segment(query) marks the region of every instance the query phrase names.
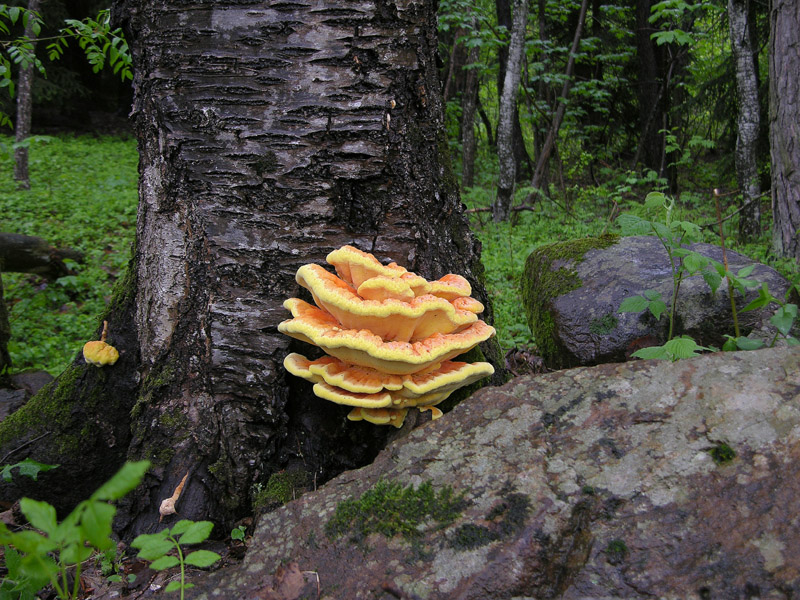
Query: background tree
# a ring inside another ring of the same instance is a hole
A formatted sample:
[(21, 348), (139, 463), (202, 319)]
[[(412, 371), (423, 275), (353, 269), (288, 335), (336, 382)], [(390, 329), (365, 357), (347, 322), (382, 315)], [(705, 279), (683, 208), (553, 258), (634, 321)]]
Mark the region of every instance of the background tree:
[[(15, 167), (14, 178), (22, 189), (30, 189), (30, 184), (28, 170), (28, 148), (23, 142), (30, 136), (31, 130), (33, 97), (32, 91), (35, 66), (33, 61), (25, 60), (20, 67), (17, 88), (17, 103), (15, 137), (17, 144), (15, 151)], [(24, 31), (24, 37), (30, 42), (29, 50), (32, 54), (35, 49), (35, 38), (40, 27), (40, 22), (32, 15), (37, 15), (39, 10), (39, 0), (28, 0), (28, 17)]]
[(736, 149), (736, 165), (737, 179), (742, 197), (742, 209), (739, 219), (739, 234), (743, 240), (754, 240), (760, 233), (760, 205), (757, 201), (761, 196), (757, 157), (760, 128), (760, 116), (758, 64), (758, 48), (755, 38), (755, 18), (752, 3), (748, 0), (728, 0), (728, 15), (732, 52), (736, 66), (736, 81), (738, 101), (738, 111)]
[(800, 56), (796, 50), (800, 45), (800, 8), (797, 3), (784, 0), (774, 0), (771, 6), (770, 66), (769, 70), (770, 88), (770, 138), (772, 178), (773, 250), (779, 256), (790, 257), (800, 260), (800, 103), (798, 99), (800, 92), (797, 74), (800, 70)]
[(499, 115), (497, 133), (497, 152), (500, 166), (497, 187), (497, 196), (492, 208), (493, 217), (495, 221), (505, 220), (509, 214), (513, 198), (517, 172), (517, 162), (514, 150), (514, 130), (518, 123), (517, 100), (528, 15), (528, 0), (514, 0), (513, 20), (504, 73), (504, 77), (499, 104)]
[[(314, 399), (309, 385), (286, 375), (281, 359), (299, 344), (276, 332), (278, 323), (288, 317), (282, 301), (301, 292), (293, 276), (301, 263), (322, 262), (329, 251), (348, 242), (430, 277), (458, 271), (470, 279), (476, 296), (489, 306), (483, 285), (478, 246), (468, 228), (444, 147), (443, 106), (436, 65), (436, 18), (434, 2), (418, 0), (390, 10), (380, 4), (344, 8), (338, 3), (274, 7), (226, 2), (181, 4), (128, 0), (114, 7), (125, 21), (135, 61), (135, 115), (141, 161), (140, 198), (136, 250), (128, 275), (108, 313), (109, 339), (123, 354), (112, 370), (98, 370), (76, 361), (53, 386), (0, 425), (0, 447), (7, 449), (50, 432), (32, 445), (34, 457), (63, 464), (43, 483), (61, 506), (86, 493), (125, 457), (148, 457), (155, 465), (145, 486), (123, 507), (129, 531), (142, 531), (157, 521), (159, 504), (189, 472), (180, 510), (184, 518), (212, 518), (228, 523), (249, 511), (251, 488), (286, 467), (304, 471), (309, 486), (370, 460), (387, 439), (388, 430), (345, 420), (345, 409)], [(55, 402), (69, 410), (60, 425), (33, 418)], [(64, 451), (77, 419), (92, 423), (72, 455)], [(495, 344), (484, 347), (496, 364)]]

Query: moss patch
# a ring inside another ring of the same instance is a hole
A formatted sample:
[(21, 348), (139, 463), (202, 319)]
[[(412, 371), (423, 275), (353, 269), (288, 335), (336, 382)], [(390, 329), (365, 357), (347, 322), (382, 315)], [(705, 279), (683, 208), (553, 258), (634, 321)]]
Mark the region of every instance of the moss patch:
[(612, 332), (616, 328), (619, 323), (619, 319), (614, 315), (609, 313), (600, 318), (593, 318), (589, 325), (589, 330), (592, 334), (599, 335), (606, 335)]
[(387, 537), (392, 537), (399, 534), (407, 539), (419, 538), (431, 522), (436, 522), (435, 528), (442, 528), (453, 522), (461, 513), (464, 507), (463, 494), (456, 494), (450, 486), (446, 486), (436, 491), (430, 481), (424, 483), (416, 488), (412, 485), (405, 487), (398, 483), (379, 480), (373, 487), (357, 499), (346, 500), (338, 505), (333, 516), (324, 527), (327, 535), (331, 540), (347, 535), (350, 541), (359, 543), (372, 533), (380, 533)]
[(607, 234), (602, 236), (559, 242), (542, 246), (533, 251), (527, 259), (521, 285), (521, 292), (529, 326), (536, 342), (539, 352), (546, 361), (556, 356), (558, 351), (555, 341), (554, 331), (555, 327), (550, 310), (554, 299), (582, 286), (582, 282), (578, 276), (576, 268), (589, 250), (606, 248), (616, 243), (620, 236), (613, 234)]
[(709, 453), (716, 464), (721, 465), (731, 462), (736, 456), (735, 451), (726, 443), (722, 442), (709, 450)]
[(280, 471), (271, 475), (266, 485), (256, 484), (252, 491), (252, 502), (254, 510), (258, 511), (283, 505), (300, 496), (306, 490), (307, 478), (306, 472), (297, 470), (291, 471)]

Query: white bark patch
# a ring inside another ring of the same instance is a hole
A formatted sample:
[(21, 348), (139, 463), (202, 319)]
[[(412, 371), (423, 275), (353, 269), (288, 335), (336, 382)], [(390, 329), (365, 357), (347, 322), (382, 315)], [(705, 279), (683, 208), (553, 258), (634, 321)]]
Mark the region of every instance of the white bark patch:
[(185, 239), (179, 214), (160, 214), (157, 209), (162, 190), (159, 166), (151, 165), (144, 169), (141, 186), (141, 208), (138, 241), (138, 259), (137, 322), (142, 325), (139, 331), (140, 352), (144, 363), (152, 363), (169, 341), (176, 323), (176, 311), (178, 304), (187, 292), (185, 265), (186, 258)]

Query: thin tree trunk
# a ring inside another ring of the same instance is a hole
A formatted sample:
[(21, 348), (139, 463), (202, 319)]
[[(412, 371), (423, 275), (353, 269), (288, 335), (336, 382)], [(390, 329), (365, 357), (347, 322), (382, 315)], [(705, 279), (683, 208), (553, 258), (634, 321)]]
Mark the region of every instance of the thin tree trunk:
[(0, 381), (4, 378), (7, 371), (12, 365), (10, 355), (8, 351), (8, 343), (10, 339), (10, 327), (7, 308), (4, 298), (3, 281), (2, 283), (3, 262), (0, 258)]
[[(34, 66), (30, 64), (20, 69), (17, 87), (15, 135), (15, 142), (21, 143), (31, 135), (32, 117), (32, 90), (34, 75)], [(14, 153), (15, 162), (14, 173), (14, 178), (20, 189), (30, 189), (28, 150), (27, 146), (18, 146)], [(33, 26), (33, 19), (30, 19), (24, 31), (25, 38), (33, 39), (34, 35)], [(28, 0), (28, 11), (39, 12), (39, 0)]]
[[(515, 102), (513, 110), (512, 133), (513, 152), (516, 165), (515, 169), (517, 182), (525, 180), (530, 176), (532, 167), (531, 160), (525, 144), (521, 127), (518, 107)], [(496, 13), (498, 25), (504, 27), (510, 32), (513, 28), (513, 23), (511, 5), (511, 0), (495, 0)], [(503, 45), (498, 50), (497, 97), (502, 97), (510, 48), (509, 45)]]
[(544, 173), (548, 163), (550, 155), (553, 150), (558, 133), (566, 110), (567, 100), (573, 81), (572, 73), (574, 69), (575, 59), (579, 46), (588, 5), (588, 0), (583, 0), (581, 5), (577, 24), (565, 73), (566, 79), (559, 98), (557, 102), (557, 106), (552, 123), (538, 158), (531, 185), (536, 189), (540, 188)]
[(800, 101), (800, 82), (797, 75), (800, 71), (800, 3), (787, 0), (773, 0), (770, 15), (770, 70), (769, 74), (770, 90), (770, 140), (772, 175), (773, 250), (776, 255), (800, 260)]
[[(474, 67), (467, 70), (464, 92), (462, 96), (462, 117), (461, 121), (462, 147), (462, 188), (472, 187), (474, 182), (474, 167), (476, 147), (475, 128), (475, 120), (477, 105), (479, 82), (478, 71)], [(475, 65), (479, 59), (480, 48), (474, 45), (469, 52), (466, 65)], [(473, 28), (477, 27), (477, 20), (473, 17)]]
[(758, 92), (757, 45), (752, 37), (754, 29), (749, 21), (752, 14), (749, 0), (728, 0), (728, 10), (731, 46), (736, 66), (736, 78), (739, 106), (736, 148), (736, 166), (738, 183), (744, 207), (739, 217), (739, 235), (744, 240), (756, 239), (760, 233), (760, 204), (756, 200), (761, 194), (758, 170), (757, 155), (760, 120), (760, 112)]
[(661, 60), (660, 53), (650, 36), (655, 30), (649, 22), (653, 0), (643, 0), (636, 3), (637, 45), (637, 60), (638, 70), (637, 93), (639, 108), (639, 119), (640, 139), (633, 165), (634, 169), (641, 159), (645, 167), (656, 171), (660, 171), (664, 136), (658, 131), (662, 123), (664, 88), (660, 75), (662, 70), (660, 66)]
[[(313, 4), (243, 4), (237, 1), (126, 0), (114, 6), (125, 19), (134, 59), (135, 112), (141, 171), (135, 262), (108, 319), (124, 362), (101, 370), (75, 362), (70, 376), (93, 385), (91, 394), (115, 406), (111, 424), (123, 427), (80, 447), (84, 462), (88, 454), (149, 458), (154, 465), (143, 485), (120, 505), (120, 523), (128, 535), (155, 527), (160, 503), (189, 474), (177, 507), (180, 518), (218, 520), (224, 527), (253, 510), (251, 504), (253, 485), (266, 486), (271, 475), (284, 469), (302, 469), (309, 487), (372, 460), (392, 432), (369, 424), (346, 421), (347, 409), (314, 397), (307, 382), (289, 376), (281, 364), (287, 353), (304, 345), (278, 333), (276, 326), (290, 316), (281, 304), (302, 291), (294, 278), (300, 264), (323, 263), (330, 250), (349, 243), (429, 277), (461, 272), (473, 285), (473, 294), (487, 305), (478, 245), (471, 233), (458, 196), (457, 181), (449, 167), (443, 123), (443, 102), (436, 62), (437, 40), (435, 2), (412, 0), (389, 9), (369, 2), (345, 6), (332, 0)], [(96, 484), (95, 474), (59, 457), (75, 494)], [(48, 447), (37, 447), (34, 458), (41, 460), (57, 454), (61, 434), (47, 436)], [(84, 415), (90, 435), (105, 425), (111, 405), (102, 416)], [(15, 443), (5, 423), (0, 424), (0, 451)], [(496, 365), (501, 361), (496, 343), (481, 347)], [(48, 396), (23, 408), (28, 415), (47, 404)], [(136, 383), (132, 391), (108, 387), (124, 380)], [(82, 401), (70, 396), (60, 401), (69, 407)]]
[(497, 196), (492, 208), (494, 221), (502, 221), (507, 219), (510, 213), (516, 179), (516, 163), (513, 150), (513, 132), (516, 101), (520, 78), (520, 71), (524, 46), (528, 7), (528, 0), (514, 0), (513, 20), (502, 94), (500, 100), (497, 139), (497, 152), (499, 160), (499, 171)]

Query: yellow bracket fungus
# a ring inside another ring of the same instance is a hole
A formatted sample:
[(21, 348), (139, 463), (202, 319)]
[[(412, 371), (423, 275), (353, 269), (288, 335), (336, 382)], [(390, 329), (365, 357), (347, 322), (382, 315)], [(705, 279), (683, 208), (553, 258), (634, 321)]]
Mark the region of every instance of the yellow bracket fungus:
[(98, 367), (115, 364), (119, 357), (119, 353), (117, 349), (105, 342), (108, 330), (108, 323), (104, 320), (104, 326), (100, 341), (90, 341), (85, 344), (83, 348), (83, 354), (85, 361)]
[(495, 369), (488, 363), (463, 363), (450, 360), (494, 335), (495, 330), (477, 318), (484, 308), (480, 302), (470, 297), (471, 287), (463, 277), (451, 273), (432, 283), (394, 263), (384, 266), (371, 255), (349, 245), (328, 254), (327, 261), (337, 269), (338, 277), (318, 265), (310, 264), (299, 268), (295, 279), (312, 294), (316, 307), (294, 297), (283, 302), (294, 318), (281, 322), (278, 328), (282, 333), (320, 347), (328, 356), (312, 361), (298, 354), (289, 354), (283, 363), (288, 372), (313, 382), (315, 395), (326, 400), (355, 407), (347, 419), (401, 427), (408, 409), (430, 410), (434, 420), (443, 414), (436, 406), (457, 389), (492, 374)]

